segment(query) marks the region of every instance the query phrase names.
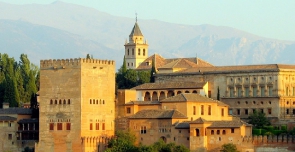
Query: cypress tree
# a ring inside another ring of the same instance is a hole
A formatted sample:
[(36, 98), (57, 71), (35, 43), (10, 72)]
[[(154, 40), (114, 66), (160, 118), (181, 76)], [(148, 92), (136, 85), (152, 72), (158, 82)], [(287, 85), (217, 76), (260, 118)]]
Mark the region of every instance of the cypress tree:
[(154, 75), (156, 74), (155, 61), (153, 58), (152, 63), (152, 68), (150, 74), (150, 82), (153, 83), (155, 82), (155, 76)]
[(218, 85), (217, 94), (217, 100), (220, 100), (220, 92), (219, 87)]

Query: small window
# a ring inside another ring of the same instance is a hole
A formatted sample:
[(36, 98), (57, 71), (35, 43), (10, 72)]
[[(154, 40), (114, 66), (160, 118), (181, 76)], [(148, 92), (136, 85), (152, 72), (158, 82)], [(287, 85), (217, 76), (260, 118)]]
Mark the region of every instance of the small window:
[(214, 130), (211, 130), (211, 135), (214, 135)]
[(57, 123), (57, 130), (62, 130), (62, 123)]
[(66, 123), (66, 130), (71, 130), (71, 123)]
[(143, 49), (143, 56), (145, 56), (145, 49)]
[(234, 133), (234, 128), (231, 128), (231, 133)]
[(146, 126), (141, 126), (140, 134), (146, 134), (147, 130), (146, 132)]
[(55, 100), (55, 104), (57, 104), (57, 100)]
[(96, 100), (96, 104), (98, 104), (98, 100)]
[(138, 55), (142, 54), (140, 53), (140, 49), (138, 49)]
[(221, 111), (221, 116), (224, 116), (224, 108), (222, 108)]
[(211, 105), (209, 105), (208, 108), (208, 115), (211, 115)]
[(224, 131), (223, 129), (222, 134), (225, 135), (226, 133), (225, 129)]
[(53, 100), (50, 100), (50, 104), (53, 104)]
[(90, 130), (93, 130), (93, 126), (91, 122), (90, 125)]
[(60, 104), (62, 104), (62, 100), (60, 98), (59, 103)]
[(68, 104), (70, 104), (70, 99), (68, 99)]
[(220, 133), (220, 130), (217, 130), (217, 135), (221, 134)]
[(54, 130), (54, 123), (50, 123), (49, 126), (49, 130)]
[(64, 98), (63, 103), (64, 104), (66, 104), (66, 100)]
[(201, 115), (204, 115), (204, 105), (201, 105)]
[(105, 130), (105, 123), (102, 123), (102, 130)]
[(193, 115), (196, 115), (196, 106), (193, 106)]
[(96, 123), (96, 130), (99, 130), (99, 123)]
[(92, 104), (92, 100), (90, 98), (90, 104)]
[(240, 109), (237, 109), (237, 115), (240, 115)]
[(272, 113), (272, 109), (270, 108), (268, 108), (268, 114), (271, 115)]
[(286, 114), (289, 114), (289, 109), (286, 109)]
[(105, 101), (103, 99), (103, 104), (105, 104)]
[(126, 108), (127, 114), (130, 114), (131, 112), (131, 108), (129, 107)]
[(12, 134), (8, 134), (8, 140), (12, 140)]
[(248, 109), (245, 109), (245, 115), (248, 115)]

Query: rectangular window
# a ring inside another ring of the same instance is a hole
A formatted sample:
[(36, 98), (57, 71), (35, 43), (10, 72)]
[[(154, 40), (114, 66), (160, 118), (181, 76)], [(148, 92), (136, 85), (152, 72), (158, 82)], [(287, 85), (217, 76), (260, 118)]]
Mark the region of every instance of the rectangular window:
[(90, 125), (90, 130), (93, 130), (93, 126), (91, 122)]
[(201, 105), (201, 115), (204, 115), (204, 105)]
[(105, 123), (102, 123), (102, 130), (105, 130)]
[(54, 123), (50, 123), (49, 126), (49, 130), (54, 130)]
[(257, 88), (258, 87), (254, 86), (252, 88), (253, 93), (252, 91), (253, 95), (253, 97), (256, 97), (257, 95)]
[(231, 133), (234, 133), (234, 128), (231, 128)]
[(66, 123), (66, 130), (71, 130), (71, 123)]
[(245, 90), (245, 97), (249, 97), (249, 87), (246, 87)]
[(209, 105), (208, 108), (208, 115), (211, 115), (211, 105)]
[(99, 130), (99, 123), (96, 123), (96, 130)]
[(264, 113), (264, 109), (260, 109), (260, 112), (263, 113)]
[(268, 114), (271, 115), (272, 113), (272, 109), (270, 108), (268, 108)]
[(293, 109), (293, 115), (295, 115), (295, 109)]
[(234, 92), (233, 88), (230, 88), (230, 97), (231, 97), (235, 96), (234, 95), (233, 96)]
[(240, 115), (240, 109), (237, 109), (237, 115)]
[(141, 126), (140, 134), (141, 133), (142, 134), (146, 134), (146, 126)]
[(8, 140), (12, 140), (12, 134), (8, 134)]
[(196, 115), (196, 106), (193, 106), (193, 115)]
[(208, 97), (211, 98), (211, 91), (209, 89), (208, 93)]
[(62, 123), (57, 123), (57, 130), (62, 130)]
[(252, 113), (255, 113), (256, 111), (256, 109), (252, 109)]
[(224, 108), (222, 108), (221, 111), (221, 116), (224, 116)]
[(245, 115), (248, 115), (248, 109), (245, 109)]
[(287, 86), (286, 88), (286, 96), (288, 96), (288, 95), (289, 90)]
[(271, 86), (269, 86), (268, 89), (268, 96), (272, 96), (273, 91), (273, 87)]
[(266, 87), (262, 86), (260, 88), (261, 97), (264, 97), (265, 95), (265, 88)]
[(127, 114), (130, 114), (131, 112), (131, 108), (129, 107), (126, 108)]
[(229, 115), (232, 115), (233, 113), (232, 109), (229, 109)]
[(242, 91), (241, 87), (238, 87), (237, 89), (238, 93), (238, 97), (241, 97), (242, 95)]
[(286, 109), (286, 114), (289, 114), (289, 109)]

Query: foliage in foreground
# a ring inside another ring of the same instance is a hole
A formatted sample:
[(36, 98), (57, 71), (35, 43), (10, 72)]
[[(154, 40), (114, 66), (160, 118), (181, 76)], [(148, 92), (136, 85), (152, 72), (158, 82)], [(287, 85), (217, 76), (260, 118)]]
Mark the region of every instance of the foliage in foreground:
[(222, 148), (221, 152), (238, 152), (236, 145), (231, 143), (227, 143), (229, 144), (224, 144), (223, 143)]
[(270, 121), (265, 117), (265, 113), (254, 111), (254, 113), (249, 116), (249, 123), (253, 125), (254, 128), (263, 128), (264, 126), (268, 126), (270, 125)]
[(108, 146), (109, 148), (105, 151), (108, 152), (189, 152), (189, 149), (182, 145), (176, 145), (175, 143), (171, 143), (167, 144), (162, 140), (160, 140), (157, 142), (149, 146), (143, 145), (136, 146), (135, 143), (136, 139), (135, 135), (129, 132), (119, 131), (117, 131), (116, 134), (116, 138), (111, 139), (109, 142)]

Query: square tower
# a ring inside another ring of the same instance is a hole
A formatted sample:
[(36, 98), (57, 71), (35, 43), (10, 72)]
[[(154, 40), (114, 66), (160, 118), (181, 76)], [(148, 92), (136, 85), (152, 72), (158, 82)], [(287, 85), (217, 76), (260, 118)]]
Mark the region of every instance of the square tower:
[(107, 60), (85, 59), (67, 59), (63, 60), (40, 60), (40, 84), (39, 99), (40, 111), (40, 123), (39, 142), (36, 146), (36, 151), (42, 152), (57, 151), (69, 151), (73, 152), (90, 151), (100, 151), (104, 150), (107, 139), (114, 135), (115, 103), (115, 62)]

